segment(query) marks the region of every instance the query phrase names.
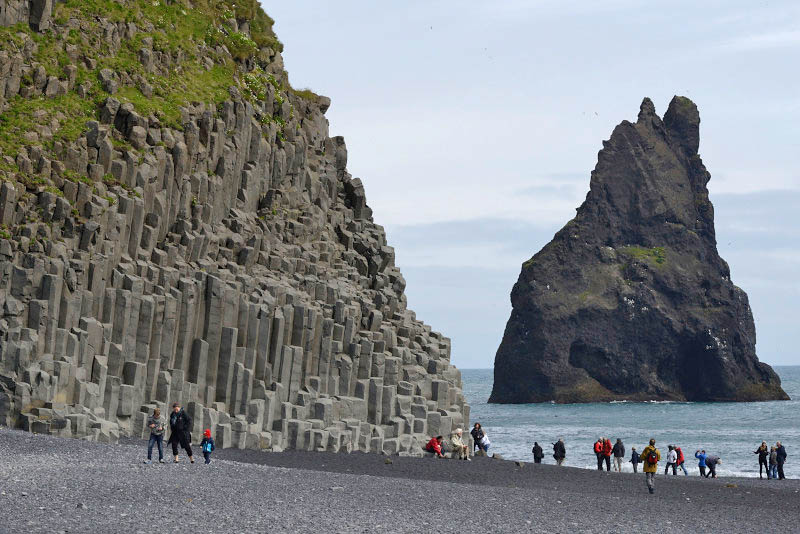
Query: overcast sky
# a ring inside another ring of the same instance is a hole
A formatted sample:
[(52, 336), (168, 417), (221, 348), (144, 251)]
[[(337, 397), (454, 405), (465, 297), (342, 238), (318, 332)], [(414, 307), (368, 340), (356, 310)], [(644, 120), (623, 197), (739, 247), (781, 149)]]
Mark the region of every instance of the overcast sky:
[(262, 0), (285, 47), (284, 57), (292, 84), (332, 97), (333, 104), (328, 113), (332, 135), (343, 135), (348, 143), (350, 173), (363, 179), (376, 222), (384, 226), (407, 282), (409, 304), (420, 318), (453, 339), (453, 363), (463, 368), (491, 367), (510, 312), (509, 294), (524, 261), (546, 244), (583, 201), (601, 144), (621, 120), (635, 120), (642, 97), (649, 95), (662, 115), (673, 94), (687, 95), (697, 103), (702, 119), (700, 152), (712, 176), (709, 186), (715, 209), (720, 254), (730, 263), (733, 281), (749, 294), (757, 326), (759, 358), (771, 364), (800, 364), (797, 343), (800, 249), (800, 3), (793, 1), (605, 1), (517, 0), (478, 1)]

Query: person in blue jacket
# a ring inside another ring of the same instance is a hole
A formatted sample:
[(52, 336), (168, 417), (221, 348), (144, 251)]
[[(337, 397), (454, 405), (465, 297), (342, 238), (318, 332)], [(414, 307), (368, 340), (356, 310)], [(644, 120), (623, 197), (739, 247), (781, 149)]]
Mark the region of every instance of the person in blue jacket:
[(699, 450), (695, 452), (695, 456), (699, 461), (698, 465), (700, 472), (701, 478), (706, 476), (705, 470), (706, 472), (706, 459), (707, 455), (705, 450)]
[(215, 444), (213, 439), (211, 436), (211, 430), (207, 428), (204, 432), (204, 437), (201, 442), (201, 446), (203, 454), (205, 460), (205, 464), (211, 464), (211, 454), (215, 449)]

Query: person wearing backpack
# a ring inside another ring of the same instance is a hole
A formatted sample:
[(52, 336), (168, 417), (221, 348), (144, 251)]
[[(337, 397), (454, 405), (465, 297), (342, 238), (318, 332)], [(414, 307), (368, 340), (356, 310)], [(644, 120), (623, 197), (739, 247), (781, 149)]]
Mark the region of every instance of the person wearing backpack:
[(643, 459), (643, 470), (646, 476), (646, 481), (649, 493), (654, 494), (654, 486), (655, 478), (658, 468), (658, 463), (661, 458), (659, 450), (655, 447), (656, 441), (655, 439), (650, 439), (649, 445), (644, 448), (641, 455)]
[(640, 456), (637, 452), (635, 447), (632, 447), (631, 450), (632, 452), (630, 462), (632, 464), (633, 470), (634, 473), (638, 473), (638, 464), (642, 462)]
[(593, 449), (596, 456), (597, 462), (597, 469), (602, 471), (603, 467), (603, 458), (602, 453), (603, 449), (604, 437), (600, 437), (594, 444)]
[(625, 447), (620, 437), (615, 442), (612, 452), (614, 457), (615, 467), (615, 471), (620, 472), (622, 471), (622, 465), (623, 459), (625, 455)]
[(606, 470), (609, 471), (611, 470), (611, 460), (612, 452), (613, 448), (610, 439), (606, 438), (603, 443), (602, 452), (602, 457), (604, 462), (606, 466)]
[(680, 447), (674, 446), (675, 450), (677, 454), (677, 464), (678, 468), (682, 469), (685, 475), (688, 476), (688, 472), (685, 465), (685, 456)]
[(534, 458), (534, 463), (541, 464), (543, 457), (544, 459), (544, 454), (542, 449), (538, 442), (535, 442), (532, 449), (532, 453)]
[(211, 464), (211, 454), (215, 449), (215, 444), (213, 439), (211, 436), (211, 430), (207, 428), (204, 432), (204, 437), (200, 444), (203, 454), (205, 460), (205, 464)]
[(698, 460), (698, 466), (700, 473), (700, 477), (706, 477), (706, 460), (707, 456), (705, 450), (699, 450), (695, 452), (695, 456)]

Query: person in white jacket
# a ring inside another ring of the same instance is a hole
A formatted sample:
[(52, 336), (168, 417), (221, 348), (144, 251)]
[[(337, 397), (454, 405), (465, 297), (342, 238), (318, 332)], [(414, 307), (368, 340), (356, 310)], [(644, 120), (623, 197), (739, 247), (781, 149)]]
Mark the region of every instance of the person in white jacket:
[(673, 475), (677, 475), (677, 453), (674, 446), (670, 445), (668, 447), (669, 450), (667, 456), (667, 461), (665, 469), (665, 475), (667, 475), (671, 466)]

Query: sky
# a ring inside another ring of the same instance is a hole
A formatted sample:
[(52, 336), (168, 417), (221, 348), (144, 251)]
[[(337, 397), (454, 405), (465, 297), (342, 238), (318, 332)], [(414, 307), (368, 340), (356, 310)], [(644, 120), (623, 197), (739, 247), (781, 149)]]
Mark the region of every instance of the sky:
[(376, 1), (372, 0), (261, 0), (285, 46), (284, 59), (293, 87), (310, 88), (333, 99), (328, 117), (332, 134), (347, 139), (349, 172), (363, 180), (376, 223), (383, 225), (407, 283), (408, 302), (419, 318), (452, 339), (452, 362), (462, 368), (491, 368), (511, 309), (509, 296), (523, 263), (541, 248), (572, 217), (588, 191), (590, 175), (603, 142), (621, 120), (635, 121), (643, 96), (651, 97), (661, 115), (674, 94), (688, 96), (698, 105), (702, 121), (700, 153), (712, 176), (708, 189), (715, 208), (718, 249), (731, 266), (732, 280), (748, 293), (756, 322), (758, 356), (769, 364), (800, 365), (796, 340), (800, 295), (800, 49), (800, 3), (794, 1), (625, 1), (498, 0), (491, 2), (439, 0)]

